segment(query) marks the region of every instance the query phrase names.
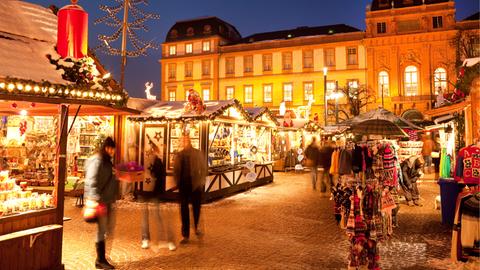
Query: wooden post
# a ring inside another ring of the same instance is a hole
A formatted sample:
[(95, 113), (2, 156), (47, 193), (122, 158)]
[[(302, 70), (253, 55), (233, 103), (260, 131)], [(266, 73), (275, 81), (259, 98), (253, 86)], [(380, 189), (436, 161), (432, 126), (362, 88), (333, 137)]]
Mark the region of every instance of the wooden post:
[(123, 138), (124, 136), (123, 134), (124, 116), (120, 115), (116, 115), (118, 116), (114, 116), (114, 140), (116, 144), (116, 148), (115, 163), (117, 164), (121, 162), (126, 149), (122, 143), (124, 142)]
[[(55, 187), (54, 194), (55, 192), (56, 210), (56, 224), (63, 225), (64, 209), (64, 194), (65, 184), (67, 173), (66, 155), (68, 134), (68, 106), (63, 104), (59, 108), (59, 113), (57, 145), (58, 149), (57, 151), (56, 162), (57, 166), (56, 171), (56, 178)], [(61, 265), (62, 255), (63, 229), (61, 229), (59, 237), (54, 241), (58, 242), (53, 246), (60, 255), (56, 258), (57, 262), (54, 265)]]

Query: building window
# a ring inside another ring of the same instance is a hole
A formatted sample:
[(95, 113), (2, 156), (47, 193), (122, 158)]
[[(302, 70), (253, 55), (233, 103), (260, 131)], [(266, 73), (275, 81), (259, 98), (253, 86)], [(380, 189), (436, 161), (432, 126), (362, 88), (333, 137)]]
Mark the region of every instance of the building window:
[(172, 80), (176, 79), (176, 65), (175, 63), (171, 63), (169, 64), (168, 65), (168, 78)]
[(405, 68), (405, 82), (404, 80), (405, 86), (404, 91), (406, 96), (414, 96), (418, 94), (418, 71), (417, 67), (413, 66), (409, 66)]
[(325, 49), (325, 66), (335, 66), (335, 49), (329, 48), (331, 49)]
[(185, 62), (185, 77), (190, 77), (188, 78), (192, 77), (193, 73), (193, 62)]
[(359, 84), (358, 80), (348, 80), (347, 84), (348, 84), (349, 89), (357, 89), (359, 88)]
[(272, 101), (272, 85), (270, 84), (266, 84), (263, 86), (263, 90), (264, 102), (267, 103), (271, 103)]
[(176, 101), (176, 91), (174, 90), (170, 90), (169, 93), (169, 101)]
[(187, 89), (185, 92), (185, 100), (188, 101), (189, 93), (190, 93), (190, 89)]
[(250, 56), (244, 56), (244, 72), (247, 73), (253, 72), (253, 56), (249, 55)]
[(253, 86), (249, 85), (244, 87), (245, 103), (252, 103), (253, 101)]
[(313, 68), (313, 51), (311, 50), (305, 50), (307, 51), (303, 51), (303, 67), (306, 68)]
[(193, 52), (193, 44), (191, 43), (187, 43), (185, 46), (185, 50), (186, 54), (192, 54)]
[(313, 100), (314, 95), (313, 90), (313, 83), (311, 82), (305, 82), (304, 85), (304, 100), (306, 101)]
[(202, 63), (202, 75), (205, 76), (209, 76), (210, 74), (210, 60), (203, 60)]
[(270, 54), (264, 54), (263, 57), (263, 71), (271, 71), (272, 69), (272, 55)]
[(293, 84), (291, 83), (284, 83), (283, 86), (283, 94), (284, 96), (283, 101), (287, 102), (291, 102), (293, 99)]
[(347, 48), (347, 61), (348, 65), (357, 65), (358, 61), (357, 63), (358, 56), (357, 58), (357, 48), (353, 47), (349, 47), (351, 48)]
[(176, 45), (172, 45), (170, 46), (169, 47), (169, 55), (174, 56), (172, 55), (176, 55)]
[(377, 33), (380, 34), (386, 33), (386, 23), (384, 22), (380, 22), (378, 23), (377, 24)]
[(210, 43), (210, 41), (203, 41), (202, 46), (202, 51), (205, 52), (210, 52), (211, 48)]
[(283, 70), (291, 70), (292, 68), (292, 52), (284, 52), (282, 55)]
[(383, 96), (387, 96), (391, 95), (389, 93), (389, 76), (387, 72), (385, 71), (381, 71), (378, 76), (378, 80), (379, 86), (378, 84), (379, 93), (379, 97), (381, 97), (382, 95), (382, 88), (383, 90)]
[(326, 93), (327, 97), (333, 96), (331, 95), (336, 92), (336, 90), (337, 86), (336, 81), (327, 81), (326, 88), (327, 86)]
[(226, 74), (234, 74), (235, 72), (235, 58), (231, 57), (230, 58), (226, 58)]
[(206, 88), (202, 90), (202, 93), (203, 97), (202, 97), (204, 101), (209, 101), (210, 99), (210, 89), (208, 88)]
[(447, 88), (447, 73), (445, 69), (443, 68), (437, 68), (434, 72), (434, 84), (435, 94), (438, 94), (440, 91), (440, 89), (443, 93)]
[(226, 100), (229, 100), (234, 98), (234, 87), (230, 86), (228, 87), (226, 87)]
[(433, 18), (432, 16), (433, 22), (433, 27), (434, 29), (441, 28), (443, 27), (443, 23), (442, 16), (434, 16)]

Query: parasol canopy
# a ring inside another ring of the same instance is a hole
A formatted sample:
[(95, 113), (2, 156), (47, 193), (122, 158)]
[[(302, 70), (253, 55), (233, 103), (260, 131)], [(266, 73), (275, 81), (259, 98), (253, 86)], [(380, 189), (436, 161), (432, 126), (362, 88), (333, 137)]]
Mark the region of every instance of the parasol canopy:
[(393, 123), (387, 120), (381, 119), (371, 119), (359, 123), (354, 125), (352, 132), (354, 133), (368, 135), (381, 135), (387, 137), (409, 137), (400, 127)]
[(337, 125), (344, 126), (348, 126), (353, 127), (357, 124), (367, 120), (374, 119), (385, 120), (394, 124), (401, 128), (405, 128), (418, 130), (422, 130), (422, 128), (399, 116), (398, 116), (391, 112), (383, 108), (378, 108), (378, 109), (367, 112), (359, 115), (355, 117), (344, 121)]

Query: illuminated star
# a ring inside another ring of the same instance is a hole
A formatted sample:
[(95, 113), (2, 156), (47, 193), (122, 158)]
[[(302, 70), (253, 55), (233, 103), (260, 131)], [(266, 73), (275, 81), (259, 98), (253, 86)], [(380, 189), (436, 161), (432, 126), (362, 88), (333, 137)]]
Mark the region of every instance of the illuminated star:
[(158, 141), (161, 141), (159, 140), (163, 137), (162, 136), (161, 132), (155, 132), (155, 134), (154, 138)]
[(145, 181), (148, 185), (151, 181), (151, 178), (146, 178)]

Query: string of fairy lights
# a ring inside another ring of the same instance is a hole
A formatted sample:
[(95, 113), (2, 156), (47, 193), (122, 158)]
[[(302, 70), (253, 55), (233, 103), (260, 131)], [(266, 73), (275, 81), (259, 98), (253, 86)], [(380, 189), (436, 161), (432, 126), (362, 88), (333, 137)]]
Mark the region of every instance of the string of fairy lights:
[[(127, 57), (133, 57), (146, 56), (148, 49), (158, 49), (160, 46), (152, 40), (148, 41), (142, 40), (135, 31), (140, 30), (147, 32), (149, 30), (145, 23), (152, 19), (158, 19), (161, 17), (156, 14), (147, 12), (141, 9), (140, 5), (148, 6), (148, 0), (129, 0), (128, 5), (129, 15), (133, 20), (128, 20), (125, 26), (126, 30), (127, 39), (131, 49), (127, 49), (126, 52)], [(117, 42), (118, 42), (120, 37), (121, 37), (124, 25), (120, 12), (124, 11), (126, 2), (125, 0), (112, 0), (118, 4), (116, 5), (100, 5), (98, 8), (106, 13), (104, 16), (96, 20), (94, 24), (104, 24), (115, 29), (113, 33), (109, 35), (99, 35), (98, 38), (101, 42), (95, 49), (107, 54), (115, 56), (122, 55), (122, 50), (111, 44)]]

